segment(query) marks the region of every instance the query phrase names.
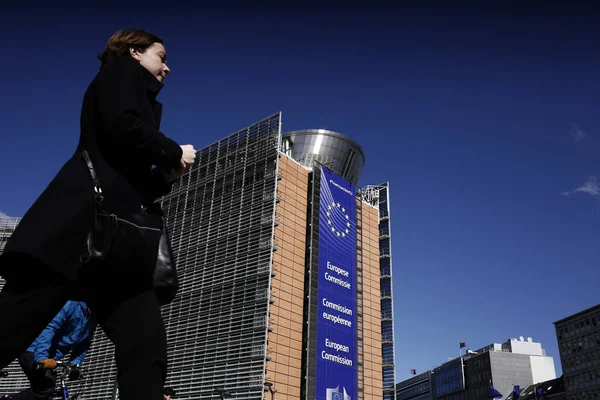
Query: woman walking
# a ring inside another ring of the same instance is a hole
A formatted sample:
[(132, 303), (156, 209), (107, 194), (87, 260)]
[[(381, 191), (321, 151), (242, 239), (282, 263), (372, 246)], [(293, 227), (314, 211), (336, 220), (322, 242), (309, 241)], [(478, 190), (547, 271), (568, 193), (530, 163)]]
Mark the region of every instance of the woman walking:
[(118, 215), (133, 214), (145, 207), (160, 215), (161, 211), (154, 203), (157, 198), (168, 193), (172, 185), (195, 161), (195, 148), (191, 145), (180, 145), (159, 131), (162, 107), (156, 98), (170, 72), (164, 43), (157, 35), (140, 30), (130, 29), (117, 32), (109, 40), (100, 56), (100, 70), (89, 86), (84, 96), (81, 113), (81, 132), (77, 149), (25, 215), (7, 244), (0, 260), (0, 274), (8, 281), (0, 294), (0, 369), (8, 364), (28, 347), (69, 299), (85, 300), (97, 316), (98, 322), (115, 346), (120, 398), (124, 400), (144, 399), (161, 400), (167, 370), (165, 330), (156, 296), (151, 287), (136, 284), (136, 279), (118, 279), (121, 275), (112, 273), (109, 264), (92, 273), (80, 260), (88, 233), (94, 224), (95, 209), (93, 184), (81, 151), (88, 152), (102, 186), (104, 197), (103, 208)]

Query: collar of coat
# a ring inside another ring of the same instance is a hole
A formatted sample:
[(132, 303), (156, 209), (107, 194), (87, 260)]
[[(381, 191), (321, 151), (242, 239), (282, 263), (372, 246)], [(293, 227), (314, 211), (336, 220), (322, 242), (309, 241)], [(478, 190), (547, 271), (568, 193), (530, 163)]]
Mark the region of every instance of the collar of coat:
[(164, 84), (157, 79), (154, 75), (145, 68), (140, 65), (141, 69), (142, 67), (144, 77), (146, 82), (148, 91), (152, 96), (154, 98), (156, 97), (162, 88), (163, 88)]
[(133, 68), (138, 68), (142, 70), (142, 75), (143, 75), (147, 90), (150, 95), (154, 100), (162, 88), (163, 88), (164, 84), (157, 79), (152, 73), (145, 68), (136, 60), (132, 57), (128, 55), (119, 56), (115, 61), (123, 64), (120, 65), (128, 65)]

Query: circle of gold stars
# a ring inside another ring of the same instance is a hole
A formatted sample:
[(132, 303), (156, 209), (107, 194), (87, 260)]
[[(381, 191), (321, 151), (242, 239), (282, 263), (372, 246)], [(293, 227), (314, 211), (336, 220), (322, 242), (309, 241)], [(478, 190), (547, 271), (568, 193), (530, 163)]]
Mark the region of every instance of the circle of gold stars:
[[(350, 225), (349, 216), (346, 212), (345, 208), (341, 206), (339, 202), (337, 204), (334, 200), (329, 206), (328, 204), (328, 210), (326, 214), (328, 218), (328, 223), (331, 227), (331, 231), (339, 237), (345, 237), (349, 232)], [(333, 225), (331, 219), (331, 212), (332, 208), (336, 208), (341, 210), (341, 212), (345, 215), (346, 223), (346, 227), (343, 229), (336, 229)]]

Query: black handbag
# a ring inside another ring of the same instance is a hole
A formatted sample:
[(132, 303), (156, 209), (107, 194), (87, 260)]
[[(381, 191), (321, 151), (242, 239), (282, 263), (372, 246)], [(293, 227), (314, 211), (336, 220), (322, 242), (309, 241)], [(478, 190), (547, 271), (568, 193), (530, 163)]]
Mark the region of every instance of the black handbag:
[(163, 216), (149, 214), (145, 208), (141, 208), (140, 212), (127, 215), (117, 215), (108, 211), (103, 208), (104, 196), (95, 169), (87, 151), (83, 149), (82, 154), (90, 174), (95, 189), (95, 212), (93, 225), (87, 235), (85, 245), (80, 260), (85, 264), (93, 264), (101, 274), (108, 273), (119, 274), (113, 278), (120, 281), (129, 282), (139, 287), (153, 288), (160, 305), (170, 304), (177, 293), (179, 286), (175, 263), (170, 243), (168, 230)]

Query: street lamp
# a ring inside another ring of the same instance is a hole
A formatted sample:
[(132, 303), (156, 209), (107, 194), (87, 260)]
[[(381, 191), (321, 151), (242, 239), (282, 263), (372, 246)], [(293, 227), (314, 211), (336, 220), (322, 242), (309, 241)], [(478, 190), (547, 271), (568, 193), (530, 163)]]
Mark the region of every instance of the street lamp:
[(275, 397), (274, 396), (277, 391), (272, 389), (273, 383), (271, 382), (264, 382), (264, 385), (269, 393), (271, 394), (271, 399), (274, 400)]

